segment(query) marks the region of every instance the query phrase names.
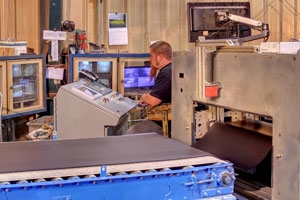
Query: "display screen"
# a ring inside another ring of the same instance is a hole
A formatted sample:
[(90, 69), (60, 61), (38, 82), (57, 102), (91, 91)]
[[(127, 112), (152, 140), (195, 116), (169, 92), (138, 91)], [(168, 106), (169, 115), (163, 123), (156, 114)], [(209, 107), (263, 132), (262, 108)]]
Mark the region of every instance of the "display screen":
[(150, 75), (151, 67), (149, 66), (136, 66), (132, 67), (125, 67), (124, 72), (124, 88), (126, 93), (126, 89), (131, 88), (136, 89), (151, 88), (154, 84), (154, 80), (153, 78), (151, 82), (150, 79)]
[(83, 69), (94, 72), (95, 73), (111, 73), (112, 69), (112, 62), (110, 61), (80, 61), (79, 64), (79, 69), (77, 70), (81, 71)]
[(13, 77), (21, 77), (22, 76), (22, 72), (21, 65), (14, 64), (12, 67), (13, 71)]
[(78, 71), (81, 71), (83, 69), (90, 71), (92, 71), (93, 62), (87, 61), (80, 61), (79, 63), (79, 67)]
[(13, 87), (13, 97), (16, 98), (21, 97), (25, 95), (34, 95), (35, 93), (35, 86), (34, 82), (28, 81), (30, 80), (25, 78), (21, 79), (20, 77), (19, 82), (14, 82)]
[(97, 64), (97, 72), (100, 73), (110, 73), (112, 70), (111, 71), (112, 67), (112, 62), (108, 61), (98, 61)]
[(23, 66), (24, 70), (24, 76), (34, 76), (35, 74), (35, 68), (36, 68), (34, 64), (27, 64)]
[(231, 14), (239, 15), (240, 16), (250, 18), (250, 2), (194, 2), (192, 3), (188, 3), (188, 12), (189, 42), (195, 42), (199, 36), (203, 36), (207, 39), (220, 39), (241, 38), (251, 36), (251, 29), (248, 25), (241, 24), (235, 23), (237, 24), (230, 23), (222, 24), (218, 22), (217, 17), (217, 11), (225, 11)]
[(76, 85), (73, 87), (71, 88), (78, 92), (82, 95), (84, 95), (84, 96), (89, 98), (93, 100), (97, 98), (102, 96), (102, 94), (90, 88), (85, 85), (79, 84), (80, 85)]

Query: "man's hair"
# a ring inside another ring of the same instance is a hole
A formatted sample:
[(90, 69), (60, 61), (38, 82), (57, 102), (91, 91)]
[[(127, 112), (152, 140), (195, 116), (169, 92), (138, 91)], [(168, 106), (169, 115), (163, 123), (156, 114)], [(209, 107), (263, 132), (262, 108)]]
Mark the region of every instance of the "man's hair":
[(168, 42), (164, 41), (158, 41), (150, 45), (150, 47), (155, 53), (162, 54), (164, 55), (166, 59), (171, 60), (172, 58), (172, 48), (170, 44)]
[[(155, 53), (159, 54), (163, 54), (166, 59), (171, 60), (172, 60), (172, 48), (170, 44), (168, 42), (164, 41), (157, 41), (150, 45), (150, 49)], [(151, 66), (150, 77), (150, 81), (154, 78), (156, 77), (158, 71), (155, 67)]]

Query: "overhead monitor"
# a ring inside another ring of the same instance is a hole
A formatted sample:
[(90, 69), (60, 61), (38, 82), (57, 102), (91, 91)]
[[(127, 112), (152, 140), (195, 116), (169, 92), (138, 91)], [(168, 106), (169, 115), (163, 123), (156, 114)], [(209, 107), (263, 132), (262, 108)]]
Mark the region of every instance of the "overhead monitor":
[(203, 36), (207, 39), (220, 39), (241, 38), (251, 36), (251, 28), (247, 25), (229, 22), (227, 23), (219, 23), (217, 19), (217, 11), (226, 11), (232, 14), (250, 18), (250, 2), (195, 2), (187, 4), (188, 14), (188, 24), (189, 42), (196, 42), (199, 36)]

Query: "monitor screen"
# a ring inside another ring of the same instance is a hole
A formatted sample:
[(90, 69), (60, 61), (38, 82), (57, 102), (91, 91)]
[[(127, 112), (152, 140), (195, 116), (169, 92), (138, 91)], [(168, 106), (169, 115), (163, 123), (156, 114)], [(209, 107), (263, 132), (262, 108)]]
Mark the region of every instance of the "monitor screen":
[(14, 64), (12, 67), (13, 71), (13, 77), (21, 77), (22, 76), (22, 72), (21, 65)]
[(36, 72), (35, 73), (36, 66), (33, 64), (25, 64), (27, 65), (23, 65), (24, 72), (24, 76), (34, 76)]
[(241, 38), (251, 36), (251, 28), (247, 25), (235, 23), (228, 23), (224, 24), (218, 22), (217, 17), (217, 11), (225, 11), (231, 14), (239, 15), (240, 16), (250, 18), (250, 2), (195, 2), (187, 4), (188, 14), (188, 24), (189, 42), (196, 42), (199, 36), (203, 36), (207, 39), (220, 39)]
[(14, 83), (13, 88), (13, 98), (22, 97), (23, 95), (23, 86), (20, 84)]
[(14, 82), (13, 85), (13, 97), (15, 98), (24, 96), (29, 95), (34, 95), (35, 93), (35, 83), (26, 78), (20, 78), (18, 82)]
[(112, 73), (112, 65), (113, 65), (111, 61), (81, 61), (79, 62), (78, 63), (78, 71), (81, 71), (83, 69), (99, 74), (104, 73)]
[(100, 73), (110, 73), (112, 70), (112, 62), (110, 61), (98, 61), (97, 64), (97, 72)]
[(124, 88), (126, 93), (126, 89), (150, 89), (154, 84), (154, 80), (153, 78), (151, 82), (150, 79), (150, 75), (151, 67), (149, 66), (136, 66), (132, 67), (125, 67), (124, 72)]
[(78, 67), (79, 65), (79, 67), (78, 71), (82, 71), (80, 70), (84, 69), (89, 71), (93, 71), (92, 70), (93, 63), (89, 61), (80, 61)]

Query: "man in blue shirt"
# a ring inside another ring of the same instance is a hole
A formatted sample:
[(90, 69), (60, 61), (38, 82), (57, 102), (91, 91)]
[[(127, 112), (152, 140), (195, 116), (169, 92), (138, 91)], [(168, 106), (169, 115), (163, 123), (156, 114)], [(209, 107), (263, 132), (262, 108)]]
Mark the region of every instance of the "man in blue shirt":
[(172, 47), (168, 42), (164, 41), (157, 41), (150, 46), (150, 54), (151, 70), (150, 79), (155, 78), (155, 83), (150, 93), (143, 94), (140, 99), (140, 104), (154, 106), (159, 105), (162, 103), (171, 103), (172, 81)]

